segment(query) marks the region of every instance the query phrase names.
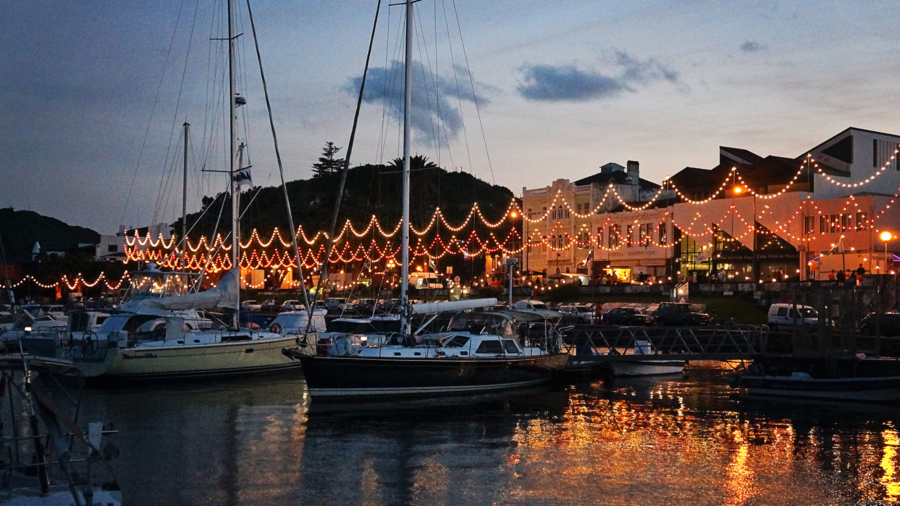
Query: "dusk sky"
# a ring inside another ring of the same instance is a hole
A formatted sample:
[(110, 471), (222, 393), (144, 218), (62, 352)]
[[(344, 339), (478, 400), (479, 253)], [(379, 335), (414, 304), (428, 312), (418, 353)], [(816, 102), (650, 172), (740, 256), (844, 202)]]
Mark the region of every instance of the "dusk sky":
[[(589, 0), (531, 1), (424, 0), (417, 3), (416, 78), (420, 86), (414, 118), (414, 152), (514, 190), (546, 186), (558, 178), (578, 179), (596, 173), (604, 163), (639, 160), (643, 178), (658, 182), (687, 166), (710, 168), (717, 164), (719, 145), (747, 148), (761, 155), (797, 156), (849, 126), (900, 134), (900, 57), (897, 1), (621, 2)], [(0, 206), (29, 209), (108, 234), (119, 226), (171, 222), (181, 211), (181, 123), (192, 123), (192, 173), (188, 193), (189, 211), (198, 210), (201, 196), (221, 191), (226, 183), (222, 174), (199, 174), (200, 167), (223, 170), (221, 134), (221, 96), (210, 97), (209, 70), (218, 67), (208, 49), (221, 49), (218, 0), (172, 2), (31, 0), (6, 4), (0, 23), (0, 86), (4, 100), (0, 114)], [(287, 179), (308, 178), (326, 140), (346, 148), (377, 1), (361, 0), (284, 2), (253, 0), (252, 5)], [(398, 40), (402, 9), (383, 2), (353, 164), (387, 161), (399, 155), (397, 126), (382, 130), (382, 116), (396, 114), (394, 78), (403, 56)], [(254, 184), (279, 184), (245, 1), (241, 0), (242, 92), (247, 98), (248, 137)]]

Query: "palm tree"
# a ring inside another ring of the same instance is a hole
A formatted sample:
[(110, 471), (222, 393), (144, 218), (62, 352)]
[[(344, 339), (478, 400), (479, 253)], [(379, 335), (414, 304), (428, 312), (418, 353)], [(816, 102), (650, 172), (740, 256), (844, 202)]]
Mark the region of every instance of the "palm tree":
[[(414, 171), (440, 168), (435, 163), (429, 160), (427, 156), (421, 155), (414, 155), (410, 157), (410, 170)], [(394, 168), (401, 169), (403, 168), (403, 158), (394, 158), (389, 165), (389, 166)]]

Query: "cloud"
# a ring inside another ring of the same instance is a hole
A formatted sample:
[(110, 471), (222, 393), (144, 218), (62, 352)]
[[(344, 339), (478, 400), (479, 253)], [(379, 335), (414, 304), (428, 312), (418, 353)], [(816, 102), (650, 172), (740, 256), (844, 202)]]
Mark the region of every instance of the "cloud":
[[(460, 107), (463, 101), (483, 107), (491, 102), (481, 94), (473, 94), (470, 78), (465, 69), (456, 66), (450, 75), (436, 75), (419, 62), (412, 62), (413, 80), (411, 126), (417, 142), (433, 145), (438, 137), (445, 143), (445, 136), (452, 140), (456, 138), (464, 123)], [(367, 103), (381, 103), (388, 109), (390, 116), (398, 122), (402, 120), (404, 65), (399, 61), (393, 61), (389, 67), (369, 68), (363, 100)], [(343, 87), (343, 91), (357, 97), (361, 83), (361, 77), (354, 77)], [(484, 89), (489, 87), (476, 83), (478, 88)]]
[(528, 100), (539, 101), (570, 101), (579, 102), (612, 98), (626, 91), (636, 92), (635, 86), (661, 80), (680, 85), (678, 72), (652, 58), (640, 60), (625, 52), (615, 52), (612, 64), (616, 72), (610, 75), (594, 71), (582, 70), (573, 65), (533, 65), (520, 68), (524, 82), (516, 88), (521, 96)]
[(764, 51), (768, 49), (767, 46), (754, 41), (747, 40), (739, 46), (741, 50), (748, 53)]

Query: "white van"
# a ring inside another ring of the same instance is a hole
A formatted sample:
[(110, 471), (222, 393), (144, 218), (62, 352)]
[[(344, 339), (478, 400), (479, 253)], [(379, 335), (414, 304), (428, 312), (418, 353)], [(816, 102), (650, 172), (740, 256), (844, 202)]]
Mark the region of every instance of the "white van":
[(811, 326), (818, 325), (819, 314), (814, 308), (804, 305), (797, 305), (795, 314), (794, 304), (784, 303), (777, 303), (771, 305), (768, 312), (768, 323), (775, 331), (781, 326), (791, 327), (794, 323), (795, 317), (799, 325), (806, 326)]

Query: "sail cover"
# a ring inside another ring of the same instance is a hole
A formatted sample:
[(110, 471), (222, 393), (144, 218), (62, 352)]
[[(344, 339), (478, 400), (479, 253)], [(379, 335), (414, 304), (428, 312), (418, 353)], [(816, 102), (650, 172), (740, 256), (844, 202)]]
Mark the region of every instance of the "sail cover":
[(236, 308), (239, 301), (239, 280), (235, 270), (228, 270), (215, 287), (204, 292), (190, 293), (185, 295), (160, 298), (144, 299), (140, 301), (141, 305), (149, 308), (168, 310), (207, 309), (218, 308)]

